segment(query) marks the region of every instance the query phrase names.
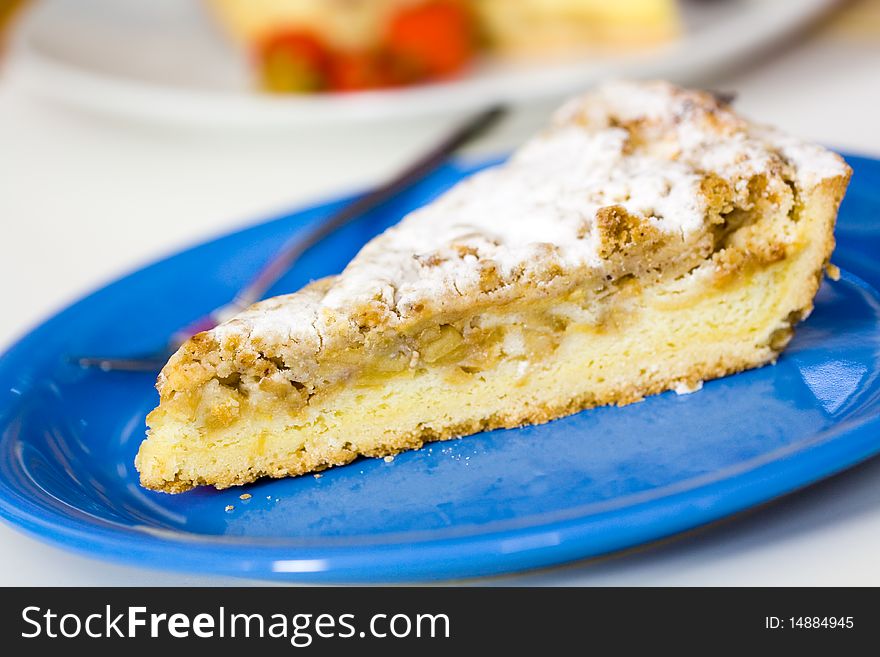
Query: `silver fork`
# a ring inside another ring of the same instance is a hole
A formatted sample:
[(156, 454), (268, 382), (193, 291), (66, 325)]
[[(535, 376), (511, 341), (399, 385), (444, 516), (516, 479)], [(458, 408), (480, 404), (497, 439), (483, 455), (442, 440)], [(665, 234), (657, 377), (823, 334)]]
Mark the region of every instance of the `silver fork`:
[(69, 359), (84, 368), (98, 368), (105, 371), (158, 371), (183, 342), (197, 333), (211, 329), (261, 299), (266, 293), (297, 261), (310, 248), (337, 230), (415, 185), (447, 160), (454, 152), (492, 127), (507, 112), (503, 106), (494, 106), (470, 118), (388, 181), (350, 203), (328, 218), (291, 238), (236, 295), (232, 301), (174, 332), (164, 346), (154, 352), (130, 357), (76, 356)]

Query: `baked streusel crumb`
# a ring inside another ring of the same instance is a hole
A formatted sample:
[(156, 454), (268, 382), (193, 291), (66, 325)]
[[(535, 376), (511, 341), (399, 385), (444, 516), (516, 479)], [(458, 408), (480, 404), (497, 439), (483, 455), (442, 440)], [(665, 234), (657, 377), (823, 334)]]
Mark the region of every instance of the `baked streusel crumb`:
[(654, 83), (610, 83), (561, 107), (549, 128), (522, 147), (507, 163), (472, 176), (367, 244), (340, 275), (317, 281), (295, 293), (258, 303), (237, 317), (186, 342), (159, 376), (160, 405), (148, 417), (149, 432), (135, 460), (145, 487), (174, 493), (205, 484), (222, 488), (263, 478), (296, 475), (350, 462), (359, 455), (386, 456), (435, 440), (548, 420), (601, 404), (626, 404), (668, 389), (694, 391), (705, 380), (773, 362), (791, 338), (794, 324), (808, 314), (834, 244), (832, 227), (851, 172), (840, 157), (822, 148), (745, 120), (710, 94)]

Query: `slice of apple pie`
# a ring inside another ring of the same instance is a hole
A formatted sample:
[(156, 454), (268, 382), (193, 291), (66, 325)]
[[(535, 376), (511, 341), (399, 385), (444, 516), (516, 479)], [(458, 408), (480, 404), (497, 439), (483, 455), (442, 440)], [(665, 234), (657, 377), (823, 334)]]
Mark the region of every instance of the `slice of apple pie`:
[(171, 359), (159, 377), (160, 405), (148, 417), (149, 432), (135, 460), (145, 487), (174, 493), (207, 484), (221, 488), (269, 477), (297, 475), (351, 462), (360, 455), (379, 456), (489, 429), (544, 422), (597, 405), (630, 403), (665, 390), (690, 391), (706, 380), (773, 362), (792, 337), (793, 326), (808, 314), (834, 244), (832, 227), (851, 172), (838, 155), (742, 118), (711, 95), (663, 83), (612, 83), (564, 105), (549, 128), (500, 166), (478, 173), (370, 242), (340, 275), (316, 281), (298, 292), (264, 301), (214, 329), (191, 338)]

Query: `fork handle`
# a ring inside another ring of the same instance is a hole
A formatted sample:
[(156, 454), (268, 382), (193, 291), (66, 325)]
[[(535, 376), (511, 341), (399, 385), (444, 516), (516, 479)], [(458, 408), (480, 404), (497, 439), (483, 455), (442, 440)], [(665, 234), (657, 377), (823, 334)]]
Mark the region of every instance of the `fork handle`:
[(459, 126), (439, 143), (386, 182), (350, 203), (325, 220), (321, 221), (290, 239), (236, 295), (232, 302), (216, 309), (175, 332), (172, 337), (170, 346), (175, 348), (197, 333), (211, 329), (221, 322), (260, 300), (268, 291), (295, 263), (310, 248), (340, 228), (413, 186), (445, 162), (455, 151), (482, 134), (496, 123), (507, 112), (503, 106), (496, 105), (475, 115)]

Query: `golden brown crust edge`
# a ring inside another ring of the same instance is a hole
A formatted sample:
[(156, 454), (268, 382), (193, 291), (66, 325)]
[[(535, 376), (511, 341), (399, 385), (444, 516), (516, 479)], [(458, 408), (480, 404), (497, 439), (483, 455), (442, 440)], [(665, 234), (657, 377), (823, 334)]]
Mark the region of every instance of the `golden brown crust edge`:
[[(306, 474), (349, 463), (360, 457), (381, 457), (398, 454), (403, 451), (421, 448), (425, 443), (454, 439), (496, 429), (505, 429), (545, 423), (592, 408), (608, 405), (624, 406), (673, 388), (682, 378), (649, 381), (643, 385), (627, 387), (600, 397), (588, 395), (553, 405), (543, 405), (536, 409), (513, 410), (481, 420), (445, 426), (440, 429), (418, 430), (390, 437), (374, 450), (359, 452), (341, 449), (333, 451), (306, 452), (292, 456), (288, 462), (278, 463), (276, 472), (265, 472), (244, 476), (230, 471), (227, 476), (210, 480), (197, 479), (168, 481), (161, 478), (150, 478), (148, 472), (142, 472), (140, 485), (153, 490), (169, 493), (180, 493), (206, 484), (219, 489), (251, 483), (264, 477), (281, 478)], [(686, 379), (695, 382), (718, 378), (766, 364), (773, 358), (759, 362), (736, 361), (691, 369)]]

